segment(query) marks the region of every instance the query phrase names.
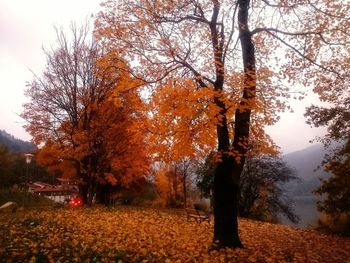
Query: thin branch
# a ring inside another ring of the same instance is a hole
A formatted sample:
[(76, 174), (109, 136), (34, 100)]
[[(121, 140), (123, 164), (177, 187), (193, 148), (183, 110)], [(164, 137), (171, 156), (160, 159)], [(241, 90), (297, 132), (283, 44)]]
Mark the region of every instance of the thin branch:
[(223, 62), (225, 65), (226, 56), (228, 49), (229, 46), (232, 40), (232, 39), (234, 32), (235, 19), (236, 13), (238, 9), (238, 1), (235, 6), (234, 12), (233, 13), (232, 20), (231, 31), (227, 42), (223, 52)]
[(315, 31), (297, 32), (292, 32), (284, 31), (274, 28), (257, 28), (251, 31), (251, 35), (253, 35), (262, 32), (274, 32), (286, 35), (293, 36), (298, 36), (315, 35), (319, 35), (325, 32), (323, 31)]
[(312, 64), (320, 68), (321, 69), (331, 73), (336, 74), (340, 79), (344, 79), (343, 78), (340, 73), (336, 71), (329, 68), (325, 67), (308, 57), (303, 54), (296, 48), (275, 34), (274, 34), (270, 31), (266, 30), (265, 32), (266, 32), (278, 40), (291, 49), (295, 52), (300, 56), (308, 61)]
[(320, 37), (321, 41), (328, 45), (330, 45), (337, 46), (337, 45), (341, 46), (347, 44), (349, 44), (349, 42), (337, 43), (332, 43), (326, 40), (323, 35), (326, 32), (324, 31), (315, 31), (297, 32), (292, 32), (284, 31), (274, 28), (257, 28), (252, 31), (251, 30), (251, 35), (253, 35), (262, 32), (267, 32), (269, 33), (274, 32), (279, 33), (284, 35), (293, 36), (302, 36), (315, 35)]
[(271, 7), (282, 8), (294, 8), (301, 5), (303, 5), (306, 3), (296, 3), (291, 5), (279, 4), (272, 4), (267, 0), (262, 0), (262, 2), (263, 2), (267, 5)]
[(194, 75), (196, 77), (196, 81), (198, 82), (201, 87), (205, 87), (209, 86), (202, 80), (205, 80), (212, 84), (214, 84), (214, 81), (202, 75), (196, 70), (187, 62), (178, 57), (179, 59), (174, 58), (174, 61), (189, 69)]
[(160, 16), (155, 14), (154, 17), (156, 20), (153, 22), (158, 23), (180, 23), (187, 20), (192, 20), (203, 23), (208, 24), (209, 24), (209, 21), (202, 17), (197, 16), (193, 15), (189, 15), (182, 17), (181, 17), (177, 19), (171, 19), (164, 16)]
[(344, 19), (350, 19), (344, 16), (335, 15), (322, 10), (314, 5), (310, 0), (307, 0), (308, 4), (317, 11), (327, 16), (335, 18)]

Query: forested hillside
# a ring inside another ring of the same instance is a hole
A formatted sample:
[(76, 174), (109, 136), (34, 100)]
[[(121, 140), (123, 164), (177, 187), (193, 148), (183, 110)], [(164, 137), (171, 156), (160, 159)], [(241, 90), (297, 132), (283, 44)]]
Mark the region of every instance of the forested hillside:
[(290, 192), (298, 196), (313, 196), (312, 191), (320, 186), (320, 182), (319, 177), (323, 178), (327, 177), (327, 174), (320, 166), (326, 152), (321, 144), (317, 144), (308, 147), (302, 150), (290, 153), (284, 156), (284, 160), (287, 162), (290, 167), (296, 170), (297, 175), (302, 181), (290, 183)]
[(318, 219), (319, 213), (317, 210), (317, 200), (320, 198), (313, 193), (321, 184), (319, 177), (320, 178), (326, 178), (328, 175), (320, 166), (326, 152), (321, 144), (316, 144), (299, 151), (293, 152), (286, 155), (283, 158), (290, 167), (296, 171), (296, 174), (301, 180), (295, 180), (285, 185), (285, 189), (289, 197), (293, 200), (296, 214), (300, 216), (301, 220), (298, 224), (294, 224), (284, 218), (282, 221), (285, 224), (295, 225), (301, 227), (307, 227), (316, 223)]
[(0, 189), (8, 189), (16, 185), (16, 186), (21, 188), (26, 182), (31, 181), (35, 181), (52, 182), (52, 175), (49, 174), (44, 167), (43, 167), (36, 162), (36, 158), (33, 158), (30, 164), (26, 164), (25, 153), (30, 153), (36, 151), (36, 146), (32, 143), (17, 139), (3, 130), (0, 130)]
[(33, 144), (29, 142), (21, 140), (16, 138), (12, 135), (8, 133), (4, 130), (0, 130), (0, 144), (4, 145), (10, 152), (18, 152), (16, 153), (23, 152), (31, 152), (35, 150), (36, 148), (37, 147)]

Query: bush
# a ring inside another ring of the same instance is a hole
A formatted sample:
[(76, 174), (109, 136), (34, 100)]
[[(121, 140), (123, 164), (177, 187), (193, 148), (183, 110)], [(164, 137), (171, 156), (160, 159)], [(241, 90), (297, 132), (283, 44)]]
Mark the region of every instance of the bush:
[(322, 231), (343, 236), (350, 237), (350, 214), (346, 214), (344, 213), (337, 217), (332, 217), (331, 215), (323, 214), (320, 216), (316, 229)]
[(203, 202), (196, 202), (198, 203), (194, 203), (193, 206), (194, 209), (197, 210), (205, 212), (209, 212), (210, 211), (210, 207), (207, 203)]

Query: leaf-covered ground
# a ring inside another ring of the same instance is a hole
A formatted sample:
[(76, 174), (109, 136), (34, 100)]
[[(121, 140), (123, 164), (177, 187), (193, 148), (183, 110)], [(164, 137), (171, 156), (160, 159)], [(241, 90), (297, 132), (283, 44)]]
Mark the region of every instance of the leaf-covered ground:
[(212, 238), (212, 227), (206, 222), (199, 224), (195, 222), (187, 222), (185, 215), (167, 210), (143, 209), (121, 207), (111, 210), (102, 208), (35, 211), (21, 211), (14, 214), (0, 214), (0, 262), (171, 262), (333, 262), (350, 262), (350, 239), (324, 235), (311, 231), (296, 229), (284, 226), (257, 222), (243, 219), (239, 221), (240, 234), (246, 249), (208, 251)]

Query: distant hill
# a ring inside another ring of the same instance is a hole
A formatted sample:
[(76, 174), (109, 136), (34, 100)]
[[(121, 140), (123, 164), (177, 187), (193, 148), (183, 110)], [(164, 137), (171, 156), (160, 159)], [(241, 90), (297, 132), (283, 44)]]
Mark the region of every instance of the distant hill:
[(10, 152), (20, 153), (31, 152), (35, 151), (36, 150), (36, 146), (33, 143), (21, 140), (16, 138), (12, 135), (8, 133), (4, 130), (0, 130), (0, 144), (5, 145)]
[(325, 178), (329, 175), (322, 169), (321, 164), (323, 159), (326, 152), (322, 144), (316, 144), (299, 151), (293, 152), (288, 154), (283, 157), (284, 161), (292, 168), (296, 171), (297, 175), (302, 181), (297, 182), (293, 182), (289, 184), (289, 191), (298, 196), (313, 196), (312, 192), (320, 186), (320, 182), (319, 178)]
[(290, 167), (296, 171), (296, 174), (301, 180), (296, 180), (285, 185), (286, 194), (293, 200), (296, 213), (301, 217), (301, 221), (296, 225), (284, 218), (282, 223), (301, 227), (306, 227), (315, 223), (319, 217), (319, 213), (317, 209), (317, 201), (321, 198), (313, 194), (313, 191), (317, 189), (321, 184), (319, 178), (326, 178), (330, 175), (322, 169), (321, 164), (326, 152), (322, 144), (316, 144), (299, 151), (293, 152), (285, 155), (283, 159), (288, 165)]

